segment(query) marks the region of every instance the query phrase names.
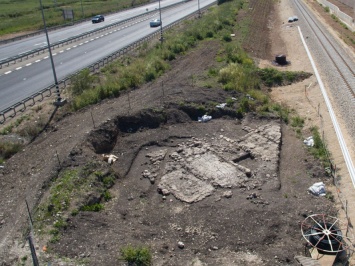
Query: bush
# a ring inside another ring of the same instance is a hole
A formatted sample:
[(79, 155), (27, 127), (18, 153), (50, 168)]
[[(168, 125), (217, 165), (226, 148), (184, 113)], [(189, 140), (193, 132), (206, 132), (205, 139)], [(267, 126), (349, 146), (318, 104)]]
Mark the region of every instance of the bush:
[(223, 40), (223, 41), (227, 42), (231, 42), (232, 40), (231, 35), (229, 34), (225, 34), (225, 36), (224, 34), (222, 38)]
[(112, 196), (110, 192), (106, 190), (103, 194), (103, 197), (106, 202), (112, 199)]
[(121, 254), (122, 254), (121, 258), (126, 261), (129, 265), (143, 266), (147, 266), (151, 265), (152, 261), (152, 255), (150, 251), (147, 247), (138, 247), (136, 248), (129, 245), (128, 246), (121, 248)]
[(296, 117), (292, 117), (291, 120), (291, 126), (294, 127), (298, 127), (302, 128), (304, 124), (304, 119), (299, 116), (294, 116)]
[(84, 69), (76, 75), (72, 77), (71, 81), (72, 83), (71, 90), (73, 95), (80, 95), (84, 91), (91, 88), (91, 86), (93, 79), (90, 73), (89, 69)]
[(10, 158), (11, 157), (23, 148), (23, 144), (18, 143), (6, 142), (0, 142), (0, 163), (4, 162), (5, 160)]
[(330, 165), (328, 153), (328, 151), (325, 144), (322, 140), (321, 135), (320, 135), (317, 127), (313, 127), (311, 130), (313, 138), (314, 144), (314, 145), (310, 150), (312, 155), (322, 161), (324, 166), (327, 167)]
[(81, 207), (81, 211), (89, 211), (98, 212), (104, 209), (104, 208), (103, 204), (97, 203), (96, 204), (90, 205), (86, 205)]

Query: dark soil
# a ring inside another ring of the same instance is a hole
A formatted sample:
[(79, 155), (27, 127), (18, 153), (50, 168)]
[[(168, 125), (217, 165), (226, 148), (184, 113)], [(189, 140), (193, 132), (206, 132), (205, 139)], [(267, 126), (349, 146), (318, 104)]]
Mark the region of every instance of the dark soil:
[[(304, 242), (299, 225), (308, 215), (316, 213), (336, 214), (332, 202), (327, 199), (310, 195), (307, 191), (308, 187), (321, 180), (330, 183), (322, 167), (308, 152), (302, 141), (290, 127), (271, 117), (265, 118), (252, 113), (242, 118), (237, 116), (233, 110), (212, 108), (208, 111), (213, 120), (205, 123), (197, 123), (197, 118), (207, 112), (199, 106), (225, 102), (227, 98), (239, 96), (222, 90), (217, 85), (210, 88), (204, 87), (207, 70), (216, 64), (215, 58), (220, 48), (218, 42), (205, 42), (189, 53), (175, 60), (171, 71), (156, 81), (128, 93), (73, 114), (58, 117), (36, 140), (6, 162), (5, 168), (0, 171), (1, 199), (0, 212), (0, 243), (3, 248), (0, 252), (0, 265), (15, 265), (30, 249), (22, 246), (28, 222), (25, 199), (35, 215), (36, 204), (47, 199), (49, 185), (67, 168), (75, 169), (91, 163), (96, 163), (100, 169), (111, 169), (117, 176), (116, 184), (109, 190), (114, 198), (104, 203), (104, 210), (97, 212), (80, 211), (76, 216), (68, 216), (66, 227), (60, 229), (60, 240), (48, 245), (47, 253), (41, 250), (48, 240), (36, 230), (37, 248), (41, 262), (53, 265), (120, 265), (120, 249), (128, 244), (149, 246), (153, 255), (153, 265), (295, 265), (294, 256), (304, 254)], [(254, 129), (271, 123), (279, 125), (282, 137), (279, 146), (279, 154), (274, 174), (270, 176), (260, 170), (263, 160), (258, 161), (246, 155), (243, 166), (259, 170), (239, 186), (222, 187), (214, 184), (214, 193), (195, 203), (186, 203), (169, 194), (165, 196), (158, 192), (158, 184), (165, 170), (160, 164), (156, 170), (158, 174), (153, 181), (143, 177), (142, 173), (150, 166), (147, 153), (164, 149), (170, 151), (191, 140), (216, 140), (222, 135), (231, 139), (239, 139), (246, 135), (245, 126)], [(257, 58), (271, 60), (269, 30), (264, 22), (266, 18), (277, 21), (270, 1), (249, 0), (253, 10), (253, 26), (251, 36), (258, 37), (258, 41), (245, 40), (244, 47)], [(110, 165), (102, 160), (102, 154), (115, 154), (119, 159)], [(184, 242), (184, 248), (178, 248), (178, 241)], [(224, 196), (226, 191), (231, 192), (231, 196)]]

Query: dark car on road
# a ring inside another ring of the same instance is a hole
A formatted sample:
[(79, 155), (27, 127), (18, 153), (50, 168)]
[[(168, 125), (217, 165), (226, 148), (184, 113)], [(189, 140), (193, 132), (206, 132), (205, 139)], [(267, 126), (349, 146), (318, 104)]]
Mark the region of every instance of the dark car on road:
[(92, 23), (97, 23), (105, 21), (104, 20), (104, 16), (102, 15), (97, 15), (92, 18)]

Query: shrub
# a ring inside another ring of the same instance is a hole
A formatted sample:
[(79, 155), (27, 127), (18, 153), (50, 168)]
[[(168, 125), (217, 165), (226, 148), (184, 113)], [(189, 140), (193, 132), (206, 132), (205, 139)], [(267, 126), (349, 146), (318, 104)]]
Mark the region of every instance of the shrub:
[(321, 135), (320, 135), (317, 127), (313, 127), (311, 130), (313, 138), (314, 144), (314, 146), (310, 149), (311, 153), (314, 156), (322, 161), (324, 166), (327, 167), (330, 165), (328, 154), (328, 150), (327, 150), (326, 146), (322, 140)]
[(302, 128), (304, 124), (304, 119), (299, 116), (294, 116), (296, 117), (292, 117), (291, 120), (291, 126), (294, 127), (300, 127)]
[(129, 244), (128, 246), (121, 248), (121, 259), (125, 260), (128, 264), (129, 265), (143, 266), (147, 266), (151, 265), (152, 261), (152, 255), (150, 250), (146, 247), (133, 247)]
[(103, 193), (103, 197), (106, 202), (112, 199), (112, 197), (111, 193), (107, 190)]
[(72, 77), (71, 82), (72, 82), (71, 91), (73, 95), (80, 95), (84, 91), (90, 88), (93, 80), (92, 75), (91, 77), (89, 69), (84, 69), (76, 75)]
[(103, 204), (97, 203), (96, 203), (92, 205), (86, 205), (81, 207), (81, 210), (84, 211), (89, 211), (98, 212), (104, 209), (104, 208)]
[(18, 143), (6, 142), (0, 142), (0, 163), (4, 162), (5, 160), (10, 158), (11, 157), (23, 148), (23, 144)]
[(226, 42), (231, 42), (232, 40), (231, 36), (229, 35), (231, 34), (225, 34), (224, 36), (223, 34), (222, 40)]

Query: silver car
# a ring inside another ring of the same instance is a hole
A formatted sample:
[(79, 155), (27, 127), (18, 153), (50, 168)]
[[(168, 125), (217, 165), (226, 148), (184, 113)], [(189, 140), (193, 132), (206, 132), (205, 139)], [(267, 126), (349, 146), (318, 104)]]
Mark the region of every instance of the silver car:
[(160, 19), (156, 19), (151, 21), (150, 22), (150, 27), (157, 27), (161, 25), (161, 23)]

